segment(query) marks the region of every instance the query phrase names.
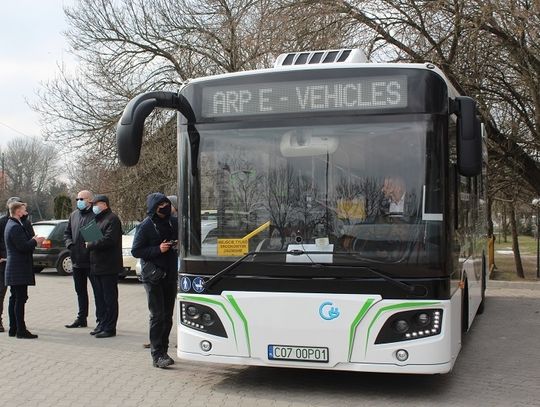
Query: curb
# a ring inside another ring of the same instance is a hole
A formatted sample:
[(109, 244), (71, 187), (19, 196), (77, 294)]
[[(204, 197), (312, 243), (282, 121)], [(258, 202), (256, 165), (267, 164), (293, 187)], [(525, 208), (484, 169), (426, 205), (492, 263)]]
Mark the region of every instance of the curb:
[(494, 289), (500, 289), (504, 288), (519, 289), (540, 290), (540, 281), (509, 281), (489, 280), (487, 283), (487, 289), (493, 288)]

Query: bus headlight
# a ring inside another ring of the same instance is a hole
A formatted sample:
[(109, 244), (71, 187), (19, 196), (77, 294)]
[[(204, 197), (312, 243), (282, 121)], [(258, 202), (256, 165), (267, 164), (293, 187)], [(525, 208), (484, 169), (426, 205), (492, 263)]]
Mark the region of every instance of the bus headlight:
[(418, 314), (417, 313), (416, 320), (417, 324), (422, 327), (424, 327), (428, 325), (430, 323), (431, 319), (429, 314), (425, 312), (423, 312)]
[(389, 317), (380, 331), (376, 339), (375, 344), (389, 343), (423, 338), (437, 335), (441, 333), (443, 309), (421, 309), (423, 310), (406, 311), (397, 313)]
[[(186, 307), (185, 308), (185, 312), (189, 318), (194, 319), (198, 318), (199, 312), (198, 308), (194, 305), (190, 305)], [(184, 310), (184, 306), (182, 309)]]
[(214, 319), (211, 317), (213, 316), (208, 313), (205, 313), (201, 315), (201, 320), (205, 326), (210, 326), (214, 323)]
[(409, 327), (409, 323), (406, 320), (402, 319), (398, 319), (400, 320), (395, 321), (394, 325), (394, 329), (399, 333), (404, 333), (408, 331), (410, 326)]
[(195, 330), (214, 335), (227, 338), (228, 336), (222, 323), (215, 311), (209, 307), (199, 304), (188, 302), (180, 302), (180, 309), (181, 314), (180, 319), (180, 323), (185, 326)]

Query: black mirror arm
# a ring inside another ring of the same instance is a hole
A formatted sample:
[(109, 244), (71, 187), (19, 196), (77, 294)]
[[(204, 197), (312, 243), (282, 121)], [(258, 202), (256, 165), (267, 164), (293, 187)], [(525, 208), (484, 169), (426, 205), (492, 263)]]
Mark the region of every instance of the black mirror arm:
[(155, 108), (161, 108), (178, 110), (191, 122), (195, 122), (195, 116), (189, 103), (184, 96), (173, 92), (162, 92), (150, 92), (141, 94), (132, 99), (126, 106), (118, 125), (116, 133), (118, 154), (121, 163), (127, 166), (132, 166), (138, 163), (142, 143), (144, 124), (146, 119)]

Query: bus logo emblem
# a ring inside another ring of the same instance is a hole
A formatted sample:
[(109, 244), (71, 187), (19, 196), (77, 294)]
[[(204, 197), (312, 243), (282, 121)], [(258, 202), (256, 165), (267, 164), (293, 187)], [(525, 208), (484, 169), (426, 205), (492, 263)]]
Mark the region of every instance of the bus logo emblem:
[(340, 316), (340, 312), (338, 307), (334, 307), (332, 302), (328, 301), (326, 301), (321, 304), (319, 308), (319, 313), (320, 317), (324, 320), (332, 320)]

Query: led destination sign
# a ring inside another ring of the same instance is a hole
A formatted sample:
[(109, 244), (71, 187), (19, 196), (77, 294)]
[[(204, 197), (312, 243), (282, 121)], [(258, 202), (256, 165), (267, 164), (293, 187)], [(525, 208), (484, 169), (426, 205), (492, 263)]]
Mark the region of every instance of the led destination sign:
[(202, 117), (213, 118), (247, 115), (331, 111), (403, 108), (407, 106), (407, 76), (402, 76), (336, 79), (326, 80), (311, 80), (291, 82), (282, 82), (225, 86), (205, 87), (202, 91)]

